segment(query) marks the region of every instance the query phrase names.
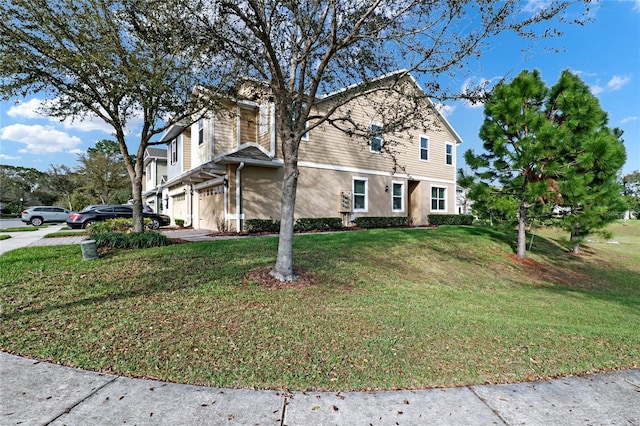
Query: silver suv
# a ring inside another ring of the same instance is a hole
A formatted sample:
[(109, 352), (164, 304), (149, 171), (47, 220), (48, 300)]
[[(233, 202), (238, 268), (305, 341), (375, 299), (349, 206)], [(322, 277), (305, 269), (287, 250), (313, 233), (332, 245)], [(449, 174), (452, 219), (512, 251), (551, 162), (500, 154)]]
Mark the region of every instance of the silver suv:
[(39, 226), (46, 222), (66, 222), (66, 221), (71, 213), (69, 210), (59, 207), (51, 206), (35, 206), (25, 209), (21, 214), (21, 221), (35, 226)]

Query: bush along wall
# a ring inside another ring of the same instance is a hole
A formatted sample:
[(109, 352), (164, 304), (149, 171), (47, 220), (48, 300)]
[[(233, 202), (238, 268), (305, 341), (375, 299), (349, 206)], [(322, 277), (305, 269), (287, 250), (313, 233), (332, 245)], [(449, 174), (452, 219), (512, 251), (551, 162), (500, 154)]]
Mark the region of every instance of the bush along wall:
[(364, 228), (378, 228), (401, 227), (408, 226), (408, 217), (399, 217), (395, 216), (393, 217), (360, 217), (356, 218), (355, 222), (357, 227)]
[(269, 219), (247, 219), (244, 223), (244, 227), (246, 231), (250, 233), (271, 232), (275, 233), (279, 232), (280, 226), (280, 222)]
[[(321, 231), (342, 229), (342, 220), (339, 218), (301, 218), (296, 220), (294, 227), (295, 231), (307, 232), (317, 230)], [(280, 228), (280, 221), (277, 221), (269, 219), (249, 219), (244, 222), (244, 227), (247, 232), (252, 233), (268, 232), (275, 233), (279, 232)]]
[(294, 227), (295, 230), (304, 232), (317, 230), (321, 231), (336, 230), (344, 228), (343, 227), (341, 218), (301, 218), (296, 220)]
[(473, 215), (442, 214), (432, 214), (428, 215), (428, 225), (473, 225)]

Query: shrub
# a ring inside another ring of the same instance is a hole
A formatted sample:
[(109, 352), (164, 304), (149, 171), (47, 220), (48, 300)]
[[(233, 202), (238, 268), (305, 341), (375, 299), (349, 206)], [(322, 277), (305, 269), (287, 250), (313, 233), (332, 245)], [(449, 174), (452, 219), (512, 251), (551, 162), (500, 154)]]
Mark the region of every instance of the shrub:
[(247, 219), (244, 223), (245, 230), (250, 233), (267, 232), (279, 232), (280, 226), (280, 222), (269, 219)]
[(301, 218), (296, 220), (295, 229), (299, 231), (326, 230), (332, 230), (343, 229), (342, 220), (339, 218)]
[(185, 222), (185, 220), (183, 219), (179, 219), (177, 218), (174, 220), (176, 225), (179, 227), (183, 227)]
[(400, 227), (408, 225), (408, 217), (403, 217), (395, 216), (393, 217), (360, 217), (356, 218), (355, 222), (358, 227), (363, 228), (379, 228)]
[(429, 214), (428, 219), (429, 225), (473, 225), (473, 215), (442, 214)]
[(110, 232), (101, 233), (93, 235), (91, 239), (95, 240), (98, 247), (105, 248), (121, 248), (125, 249), (132, 248), (146, 248), (164, 246), (171, 244), (171, 240), (160, 232), (154, 231), (144, 231), (146, 232), (134, 233)]
[[(106, 221), (97, 222), (87, 227), (87, 234), (92, 235), (110, 232), (119, 232), (123, 233), (128, 232), (133, 228), (133, 218), (114, 218), (105, 220)], [(147, 218), (143, 218), (145, 230), (151, 230), (151, 219)]]

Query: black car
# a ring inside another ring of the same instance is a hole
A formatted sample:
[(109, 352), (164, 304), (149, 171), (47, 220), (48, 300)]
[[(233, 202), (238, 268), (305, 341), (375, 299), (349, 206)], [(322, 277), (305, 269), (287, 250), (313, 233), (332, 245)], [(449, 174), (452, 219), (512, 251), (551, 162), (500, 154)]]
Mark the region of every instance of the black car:
[[(133, 206), (129, 205), (91, 205), (76, 213), (72, 213), (67, 220), (67, 225), (73, 229), (84, 228), (96, 222), (114, 218), (133, 218)], [(159, 227), (169, 225), (171, 220), (169, 216), (150, 212), (143, 212), (143, 217), (151, 219), (151, 229), (158, 229)]]

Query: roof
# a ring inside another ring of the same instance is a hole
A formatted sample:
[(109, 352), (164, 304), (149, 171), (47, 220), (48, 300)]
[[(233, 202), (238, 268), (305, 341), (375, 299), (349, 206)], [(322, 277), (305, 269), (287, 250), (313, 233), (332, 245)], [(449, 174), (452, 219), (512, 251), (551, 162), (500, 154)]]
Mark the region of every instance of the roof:
[[(366, 84), (382, 81), (393, 78), (403, 78), (408, 77), (419, 91), (426, 94), (422, 88), (412, 75), (405, 68), (368, 81), (363, 81), (318, 97), (317, 102), (325, 102), (339, 95), (339, 94), (354, 90)], [(444, 116), (438, 109), (430, 98), (426, 97), (428, 103), (433, 109), (437, 115), (442, 121), (449, 132), (453, 135), (456, 140), (456, 144), (463, 143), (462, 139)]]
[(166, 159), (167, 155), (167, 153), (166, 148), (160, 148), (148, 147), (145, 151), (145, 157), (153, 157), (162, 159)]
[(261, 146), (256, 143), (247, 143), (240, 145), (237, 149), (218, 155), (213, 161), (218, 164), (234, 164), (243, 163), (263, 166), (266, 167), (281, 167), (283, 164), (282, 160), (275, 159)]

